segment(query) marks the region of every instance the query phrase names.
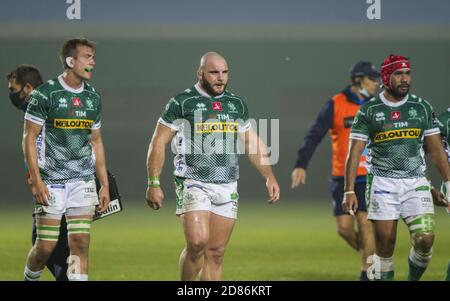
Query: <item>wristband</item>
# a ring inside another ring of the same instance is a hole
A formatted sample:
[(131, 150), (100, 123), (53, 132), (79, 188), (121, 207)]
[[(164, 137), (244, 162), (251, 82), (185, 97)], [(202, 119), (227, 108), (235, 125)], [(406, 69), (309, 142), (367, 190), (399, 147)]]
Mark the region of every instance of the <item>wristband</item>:
[(158, 176), (151, 176), (149, 177), (148, 178), (148, 187), (153, 188), (160, 188), (160, 181)]
[(343, 195), (355, 194), (355, 191), (347, 191), (343, 193), (345, 194)]

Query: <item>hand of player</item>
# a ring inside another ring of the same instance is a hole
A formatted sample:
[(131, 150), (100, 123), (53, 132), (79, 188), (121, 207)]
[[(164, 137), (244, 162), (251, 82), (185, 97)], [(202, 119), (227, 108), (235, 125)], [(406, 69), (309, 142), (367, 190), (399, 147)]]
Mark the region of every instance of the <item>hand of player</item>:
[(99, 200), (98, 211), (101, 213), (105, 212), (109, 206), (110, 200), (109, 188), (107, 187), (102, 186), (99, 191), (98, 196)]
[(355, 193), (351, 193), (349, 194), (345, 194), (344, 197), (342, 204), (342, 208), (344, 212), (348, 213), (353, 216), (354, 216), (358, 208), (358, 201), (356, 196)]
[(161, 188), (154, 188), (148, 187), (146, 193), (146, 197), (147, 203), (152, 209), (156, 210), (160, 209), (163, 206), (164, 194)]
[(291, 175), (292, 181), (291, 187), (292, 189), (297, 187), (301, 184), (305, 184), (306, 180), (306, 170), (302, 168), (295, 168), (292, 173)]
[(431, 192), (433, 200), (434, 205), (443, 207), (447, 207), (448, 205), (448, 203), (446, 199), (444, 194), (439, 190), (433, 187), (431, 190)]
[(269, 196), (269, 200), (267, 201), (271, 204), (275, 203), (279, 200), (280, 196), (280, 188), (275, 177), (273, 176), (269, 177), (268, 177), (266, 182), (266, 186)]
[(49, 201), (51, 197), (50, 193), (47, 187), (44, 182), (40, 179), (37, 180), (32, 182), (30, 186), (32, 194), (37, 203), (41, 204), (42, 205), (47, 206), (49, 205)]

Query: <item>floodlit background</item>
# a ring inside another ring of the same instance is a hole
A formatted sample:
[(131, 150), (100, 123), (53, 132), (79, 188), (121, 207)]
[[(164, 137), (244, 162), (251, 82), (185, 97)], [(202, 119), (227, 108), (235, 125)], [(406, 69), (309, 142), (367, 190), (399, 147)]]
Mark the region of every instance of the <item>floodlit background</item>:
[[(438, 114), (449, 106), (450, 62), (450, 1), (394, 0), (381, 2), (381, 20), (368, 20), (366, 13), (369, 6), (365, 0), (258, 0), (230, 0), (221, 2), (202, 0), (180, 1), (131, 1), (81, 0), (81, 20), (69, 20), (65, 14), (69, 5), (63, 0), (1, 0), (0, 5), (0, 73), (5, 74), (21, 63), (37, 65), (47, 80), (63, 72), (57, 54), (65, 40), (82, 35), (97, 43), (96, 62), (92, 83), (103, 96), (103, 131), (108, 167), (116, 176), (126, 211), (98, 223), (94, 227), (92, 247), (92, 278), (103, 279), (141, 279), (177, 279), (176, 261), (183, 244), (181, 228), (172, 213), (175, 207), (171, 155), (167, 157), (162, 182), (166, 195), (164, 211), (156, 213), (145, 207), (146, 170), (145, 162), (148, 145), (159, 115), (170, 97), (193, 85), (200, 56), (207, 51), (218, 51), (228, 59), (230, 70), (229, 89), (246, 100), (252, 117), (256, 119), (280, 119), (279, 160), (274, 169), (282, 189), (282, 200), (276, 207), (267, 209), (264, 182), (245, 157), (241, 157), (240, 201), (242, 205), (240, 217), (225, 260), (224, 278), (232, 279), (358, 279), (358, 257), (335, 234), (329, 190), (330, 144), (327, 137), (318, 148), (309, 166), (307, 185), (294, 191), (290, 189), (290, 174), (294, 164), (297, 150), (322, 104), (349, 84), (348, 70), (353, 63), (362, 59), (370, 60), (378, 67), (389, 53), (407, 55), (411, 60), (413, 73), (412, 92), (430, 101)], [(23, 114), (10, 105), (4, 80), (0, 108), (3, 129), (0, 147), (0, 181), (2, 196), (0, 200), (0, 279), (20, 279), (29, 245), (31, 226), (31, 197), (25, 183), (21, 142)], [(438, 213), (435, 257), (425, 277), (440, 280), (449, 257), (450, 236), (448, 216)], [(132, 269), (132, 264), (123, 258), (133, 257), (136, 267), (158, 261), (155, 253), (163, 250), (172, 266), (146, 272), (141, 268)], [(405, 230), (397, 250), (396, 265), (406, 270), (407, 239)], [(251, 269), (265, 271), (271, 262), (280, 262), (280, 267), (272, 272), (259, 274)], [(233, 273), (226, 267), (241, 266), (243, 262), (251, 265), (245, 271)], [(105, 273), (116, 258), (122, 258), (124, 266)], [(117, 246), (124, 237), (132, 241)], [(439, 178), (432, 168), (433, 179), (438, 183)], [(268, 245), (264, 235), (274, 239)], [(133, 253), (137, 250), (144, 252), (137, 257)], [(351, 264), (347, 274), (341, 270)], [(320, 254), (303, 263), (312, 254)], [(287, 256), (282, 252), (291, 252), (292, 257)]]

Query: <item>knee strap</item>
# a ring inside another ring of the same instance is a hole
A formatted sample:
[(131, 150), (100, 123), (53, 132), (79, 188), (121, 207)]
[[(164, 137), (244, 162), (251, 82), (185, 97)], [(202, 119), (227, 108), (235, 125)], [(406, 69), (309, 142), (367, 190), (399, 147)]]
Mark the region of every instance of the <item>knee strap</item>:
[(54, 241), (58, 241), (60, 230), (60, 226), (48, 225), (38, 225), (36, 228), (37, 235), (37, 239), (39, 240)]
[(433, 233), (435, 228), (435, 224), (434, 215), (432, 214), (422, 214), (424, 215), (419, 215), (406, 218), (405, 221), (408, 227), (409, 231), (412, 236), (420, 235), (429, 233)]
[(92, 221), (89, 219), (69, 219), (71, 220), (67, 220), (67, 225), (68, 235), (75, 234), (89, 234), (90, 232), (91, 225)]

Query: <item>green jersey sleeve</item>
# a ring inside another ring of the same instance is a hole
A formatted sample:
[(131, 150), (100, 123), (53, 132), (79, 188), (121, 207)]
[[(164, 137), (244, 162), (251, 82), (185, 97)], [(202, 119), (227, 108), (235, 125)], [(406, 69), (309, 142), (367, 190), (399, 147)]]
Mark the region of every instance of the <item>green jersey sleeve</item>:
[(174, 98), (171, 98), (167, 104), (165, 108), (158, 121), (160, 123), (176, 131), (180, 130), (178, 125), (176, 121), (182, 118), (182, 115), (181, 106), (178, 101)]
[(426, 122), (427, 122), (424, 133), (424, 136), (428, 136), (438, 134), (440, 133), (439, 125), (439, 121), (433, 109), (431, 104), (426, 101), (424, 101), (427, 114), (427, 118)]
[(368, 119), (367, 112), (364, 108), (365, 107), (361, 107), (357, 113), (354, 119), (352, 126), (350, 135), (350, 139), (354, 139), (364, 141), (368, 141), (370, 136), (369, 125)]
[(46, 119), (47, 119), (50, 108), (50, 100), (48, 95), (47, 95), (38, 88), (31, 93), (29, 97), (27, 110), (25, 115), (25, 119), (40, 125), (44, 125)]

